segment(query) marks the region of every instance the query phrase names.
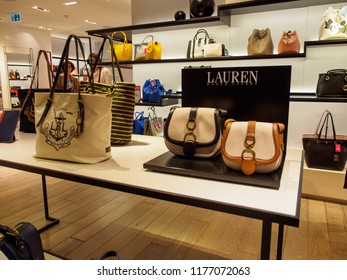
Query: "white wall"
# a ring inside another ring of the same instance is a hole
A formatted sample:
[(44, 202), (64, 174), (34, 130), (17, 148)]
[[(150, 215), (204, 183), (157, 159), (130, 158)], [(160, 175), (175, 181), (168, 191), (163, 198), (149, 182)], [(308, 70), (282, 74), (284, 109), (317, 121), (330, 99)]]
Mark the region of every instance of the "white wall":
[[(160, 78), (166, 89), (181, 90), (181, 69), (190, 65), (194, 66), (207, 65), (214, 67), (265, 66), (270, 65), (292, 65), (291, 92), (315, 92), (319, 73), (336, 68), (347, 68), (347, 58), (346, 45), (339, 46), (323, 46), (309, 47), (306, 58), (295, 58), (236, 60), (221, 61), (144, 64), (137, 64), (133, 66), (133, 77), (135, 82), (142, 86), (146, 79)], [(206, 29), (216, 41), (224, 43), (228, 49), (231, 55), (247, 55), (248, 38), (254, 28), (270, 28), (275, 48), (277, 54), (277, 47), (282, 31), (297, 30), (303, 47), (304, 41), (318, 40), (318, 34), (321, 18), (323, 14), (329, 5), (320, 5), (311, 7), (281, 10), (269, 12), (261, 12), (231, 16), (231, 26), (206, 27)], [(290, 109), (287, 147), (302, 149), (301, 136), (305, 133), (313, 133), (319, 119), (320, 114), (326, 109), (331, 110), (334, 116), (338, 134), (347, 134), (347, 127), (344, 122), (347, 118), (347, 103), (291, 102)], [(161, 42), (163, 47), (162, 58), (185, 58), (188, 41), (191, 40), (199, 27), (189, 29), (166, 31), (157, 31), (153, 29), (150, 33), (155, 36), (157, 40)], [(133, 43), (139, 43), (149, 33), (133, 34)], [(341, 2), (330, 5), (336, 8), (344, 6), (346, 2)], [(170, 108), (160, 108), (159, 110), (165, 116)]]
[[(43, 49), (48, 51), (52, 50), (51, 44), (50, 33), (42, 30), (23, 27), (21, 27), (13, 23), (8, 24), (3, 22), (0, 26), (0, 65), (1, 85), (3, 100), (3, 108), (10, 108), (10, 96), (9, 92), (10, 90), (8, 80), (8, 76), (6, 64), (6, 58), (4, 52), (4, 47), (31, 48), (33, 49), (34, 61), (35, 63), (37, 58), (37, 54), (40, 49)], [(47, 78), (43, 78), (40, 82), (44, 86), (48, 85)], [(42, 66), (41, 69), (45, 69)]]

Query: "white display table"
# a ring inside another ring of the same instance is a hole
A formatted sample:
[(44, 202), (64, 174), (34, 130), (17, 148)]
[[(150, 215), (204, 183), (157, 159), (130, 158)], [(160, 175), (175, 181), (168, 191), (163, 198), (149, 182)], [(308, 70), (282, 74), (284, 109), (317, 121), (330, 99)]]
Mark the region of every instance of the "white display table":
[(46, 219), (52, 219), (54, 224), (59, 221), (49, 217), (48, 208), (45, 176), (49, 176), (121, 191), (165, 200), (262, 220), (263, 221), (261, 251), (261, 259), (269, 259), (270, 253), (271, 230), (272, 222), (280, 225), (278, 245), (278, 258), (281, 258), (283, 231), (283, 225), (299, 227), (302, 171), (302, 158), (300, 153), (287, 152), (281, 179), (280, 188), (276, 190), (265, 188), (190, 177), (153, 172), (143, 168), (144, 163), (168, 151), (167, 150), (161, 137), (133, 135), (132, 141), (128, 145), (112, 147), (112, 158), (104, 162), (92, 165), (64, 162), (35, 158), (35, 134), (17, 133), (17, 141), (10, 144), (0, 143), (0, 165), (42, 175)]

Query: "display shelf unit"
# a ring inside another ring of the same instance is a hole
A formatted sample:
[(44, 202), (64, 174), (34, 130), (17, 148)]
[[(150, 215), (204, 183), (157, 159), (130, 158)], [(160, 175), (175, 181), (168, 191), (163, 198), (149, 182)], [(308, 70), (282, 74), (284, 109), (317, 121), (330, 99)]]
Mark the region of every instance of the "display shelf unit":
[[(20, 108), (21, 105), (18, 96), (18, 89), (24, 89), (29, 88), (33, 72), (33, 48), (27, 48), (9, 47), (5, 46), (4, 49), (5, 59), (7, 74), (9, 92), (11, 103), (11, 108)], [(11, 78), (10, 75), (11, 70), (12, 72), (18, 71), (20, 78)]]
[[(231, 18), (237, 16), (253, 13), (269, 12), (273, 11), (312, 7), (320, 5), (331, 4), (338, 2), (330, 0), (291, 0), (287, 1), (271, 0), (263, 0), (259, 1), (252, 0), (244, 2), (231, 4), (219, 5), (217, 11), (217, 16), (197, 18), (175, 21), (171, 21), (157, 22), (142, 24), (87, 31), (88, 35), (101, 37), (106, 35), (110, 35), (114, 32), (119, 31), (124, 31), (128, 32), (128, 41), (132, 35), (166, 31), (179, 30), (183, 28), (205, 28), (211, 26), (221, 26), (234, 27)], [(313, 40), (302, 40), (303, 47), (300, 53), (296, 54), (278, 54), (254, 56), (234, 54), (230, 51), (230, 56), (206, 58), (188, 58), (184, 57), (164, 58), (160, 60), (128, 61), (119, 62), (122, 65), (128, 65), (134, 67), (138, 65), (149, 65), (153, 68), (159, 65), (168, 64), (197, 63), (196, 62), (216, 64), (221, 63), (236, 63), (240, 61), (250, 62), (267, 60), (282, 63), (280, 60), (285, 61), (288, 59), (298, 59), (304, 64), (311, 47), (322, 47), (339, 46), (343, 47), (347, 44), (347, 40), (327, 40), (323, 41)], [(291, 94), (293, 101), (306, 102), (344, 102), (344, 99), (326, 99), (315, 98), (315, 94), (313, 91), (301, 93), (294, 89)], [(104, 64), (109, 65), (109, 61)]]

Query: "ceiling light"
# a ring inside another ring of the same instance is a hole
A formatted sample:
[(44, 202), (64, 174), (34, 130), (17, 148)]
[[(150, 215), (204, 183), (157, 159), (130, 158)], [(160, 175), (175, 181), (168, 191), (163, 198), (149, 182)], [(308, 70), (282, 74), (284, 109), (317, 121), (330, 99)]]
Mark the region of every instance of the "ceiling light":
[(49, 12), (49, 10), (48, 9), (36, 6), (31, 7), (36, 10), (38, 10), (44, 12)]
[(73, 5), (77, 4), (77, 2), (75, 1), (73, 2), (66, 2), (62, 4), (66, 6)]
[(52, 29), (53, 28), (48, 28), (43, 26), (39, 26), (38, 28), (44, 30), (46, 30), (51, 31)]
[(85, 23), (92, 24), (96, 24), (96, 22), (95, 21), (87, 20), (88, 19), (84, 20)]

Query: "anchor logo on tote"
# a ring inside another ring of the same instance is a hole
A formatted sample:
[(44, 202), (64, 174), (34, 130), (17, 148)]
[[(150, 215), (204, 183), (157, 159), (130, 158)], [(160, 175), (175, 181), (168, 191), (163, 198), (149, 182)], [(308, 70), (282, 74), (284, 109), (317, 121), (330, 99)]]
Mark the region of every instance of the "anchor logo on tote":
[[(30, 106), (26, 107), (25, 106), (24, 115), (27, 116), (28, 121), (34, 123), (35, 121), (35, 113), (34, 106), (32, 105), (29, 107)], [(33, 105), (35, 102), (36, 101), (33, 101)]]
[(76, 130), (75, 126), (76, 122), (76, 118), (73, 113), (68, 111), (64, 109), (60, 109), (54, 108), (53, 114), (54, 113), (53, 117), (51, 121), (47, 122), (41, 127), (40, 132), (45, 135), (45, 140), (47, 144), (54, 147), (58, 151), (63, 148), (70, 146), (72, 140), (76, 135)]

